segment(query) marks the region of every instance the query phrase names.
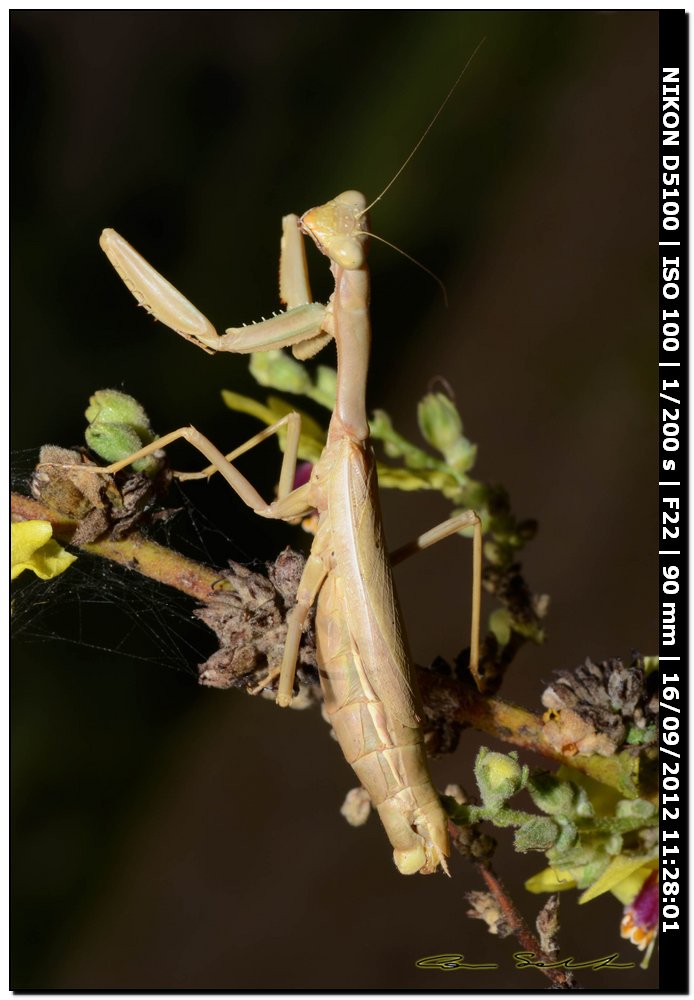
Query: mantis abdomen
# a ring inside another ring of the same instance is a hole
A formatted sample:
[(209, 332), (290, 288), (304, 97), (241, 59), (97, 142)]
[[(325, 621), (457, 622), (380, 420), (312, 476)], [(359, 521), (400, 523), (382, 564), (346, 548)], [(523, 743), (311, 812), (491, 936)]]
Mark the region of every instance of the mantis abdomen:
[(324, 584), (318, 600), (317, 617), (317, 650), (321, 683), (326, 710), (343, 753), (378, 812), (394, 851), (395, 866), (404, 874), (433, 872), (441, 863), (445, 868), (445, 857), (448, 852), (447, 821), (428, 771), (421, 728), (407, 726), (392, 717), (369, 683), (362, 660), (349, 627), (349, 614), (339, 576), (331, 574)]
[[(318, 547), (333, 564), (319, 592), (316, 615), (317, 656), (326, 710), (343, 753), (378, 812), (392, 846), (396, 865), (402, 874), (434, 872), (449, 852), (447, 821), (429, 773), (420, 725), (421, 713), (387, 557), (375, 491), (375, 477), (370, 448), (363, 450), (345, 441), (329, 446), (323, 460), (334, 462), (328, 508), (317, 536)], [(371, 540), (367, 550), (359, 545), (362, 532)], [(339, 533), (330, 530), (333, 517), (340, 526)]]

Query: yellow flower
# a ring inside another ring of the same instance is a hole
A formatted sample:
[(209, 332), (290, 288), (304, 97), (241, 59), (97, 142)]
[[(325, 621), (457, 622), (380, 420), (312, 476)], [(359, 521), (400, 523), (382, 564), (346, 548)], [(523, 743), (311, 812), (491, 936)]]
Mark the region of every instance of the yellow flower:
[(529, 892), (536, 893), (550, 893), (575, 888), (577, 884), (575, 879), (571, 871), (557, 868), (547, 867), (529, 878), (525, 883), (525, 887)]
[[(555, 892), (567, 889), (584, 889), (577, 902), (585, 904), (609, 891), (624, 907), (620, 930), (621, 936), (646, 953), (640, 967), (647, 968), (654, 947), (657, 930), (657, 848), (644, 846), (640, 852), (622, 853), (620, 836), (611, 844), (606, 841), (601, 844), (599, 837), (586, 836), (582, 843), (582, 850), (574, 850), (557, 859), (565, 864), (550, 866), (534, 875), (524, 883), (527, 890), (534, 893)], [(604, 821), (612, 815), (617, 823), (620, 817), (631, 815), (642, 815), (646, 819), (651, 818), (655, 807), (650, 808), (647, 802), (639, 800), (627, 802), (619, 799), (618, 793), (568, 768), (560, 768), (558, 776), (572, 781), (587, 792), (596, 816)]]
[(23, 570), (30, 569), (43, 580), (51, 579), (63, 572), (75, 561), (76, 557), (65, 550), (52, 538), (52, 525), (47, 520), (32, 520), (11, 524), (11, 579), (15, 579)]
[(633, 856), (619, 855), (613, 859), (602, 874), (579, 898), (579, 905), (588, 902), (607, 891), (611, 891), (622, 904), (633, 901), (653, 869), (657, 867), (657, 859), (645, 860), (643, 856)]
[[(623, 904), (632, 902), (657, 864), (657, 860), (646, 860), (643, 855), (638, 857), (616, 856), (595, 881), (579, 898), (580, 905), (586, 903), (609, 891)], [(579, 868), (574, 870), (548, 867), (529, 878), (525, 883), (525, 888), (532, 893), (556, 892), (577, 887), (576, 875), (580, 872)]]

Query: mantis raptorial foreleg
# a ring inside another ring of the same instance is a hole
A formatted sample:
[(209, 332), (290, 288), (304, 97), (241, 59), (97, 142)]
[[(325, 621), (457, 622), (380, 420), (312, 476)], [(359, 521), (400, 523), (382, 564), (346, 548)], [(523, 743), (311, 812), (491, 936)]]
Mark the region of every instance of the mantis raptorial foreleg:
[[(246, 353), (292, 346), (299, 357), (309, 357), (323, 346), (332, 334), (332, 307), (311, 302), (304, 249), (301, 244), (297, 216), (287, 216), (283, 221), (283, 233), (280, 269), (280, 292), (282, 301), (291, 306), (287, 311), (261, 322), (238, 328), (229, 328), (220, 336), (207, 317), (146, 261), (131, 245), (112, 229), (104, 229), (99, 243), (110, 261), (140, 305), (171, 329), (209, 353), (220, 351)], [(291, 231), (293, 226), (299, 234), (299, 243)]]
[[(289, 311), (313, 302), (310, 286), (304, 240), (300, 227), (300, 220), (294, 213), (283, 217), (280, 259), (280, 298)], [(309, 359), (329, 342), (333, 335), (332, 316), (329, 308), (322, 320), (323, 332), (305, 342), (293, 345), (292, 352), (299, 359)]]

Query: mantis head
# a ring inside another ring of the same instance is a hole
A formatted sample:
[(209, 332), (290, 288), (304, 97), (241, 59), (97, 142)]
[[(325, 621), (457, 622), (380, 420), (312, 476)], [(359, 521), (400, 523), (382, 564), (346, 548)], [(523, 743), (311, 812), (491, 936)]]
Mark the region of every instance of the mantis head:
[(324, 205), (313, 208), (304, 213), (299, 222), (300, 229), (312, 238), (319, 250), (339, 266), (348, 270), (357, 270), (365, 265), (366, 242), (369, 234), (366, 212), (366, 198), (358, 191), (351, 190), (342, 193)]

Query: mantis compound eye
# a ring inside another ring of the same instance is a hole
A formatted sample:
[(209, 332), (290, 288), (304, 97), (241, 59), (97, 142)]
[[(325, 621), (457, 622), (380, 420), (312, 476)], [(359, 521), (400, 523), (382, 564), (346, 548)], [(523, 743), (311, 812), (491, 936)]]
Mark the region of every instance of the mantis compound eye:
[(363, 246), (360, 240), (353, 238), (335, 239), (329, 249), (329, 254), (332, 260), (340, 266), (349, 270), (358, 269), (364, 265), (365, 257)]

